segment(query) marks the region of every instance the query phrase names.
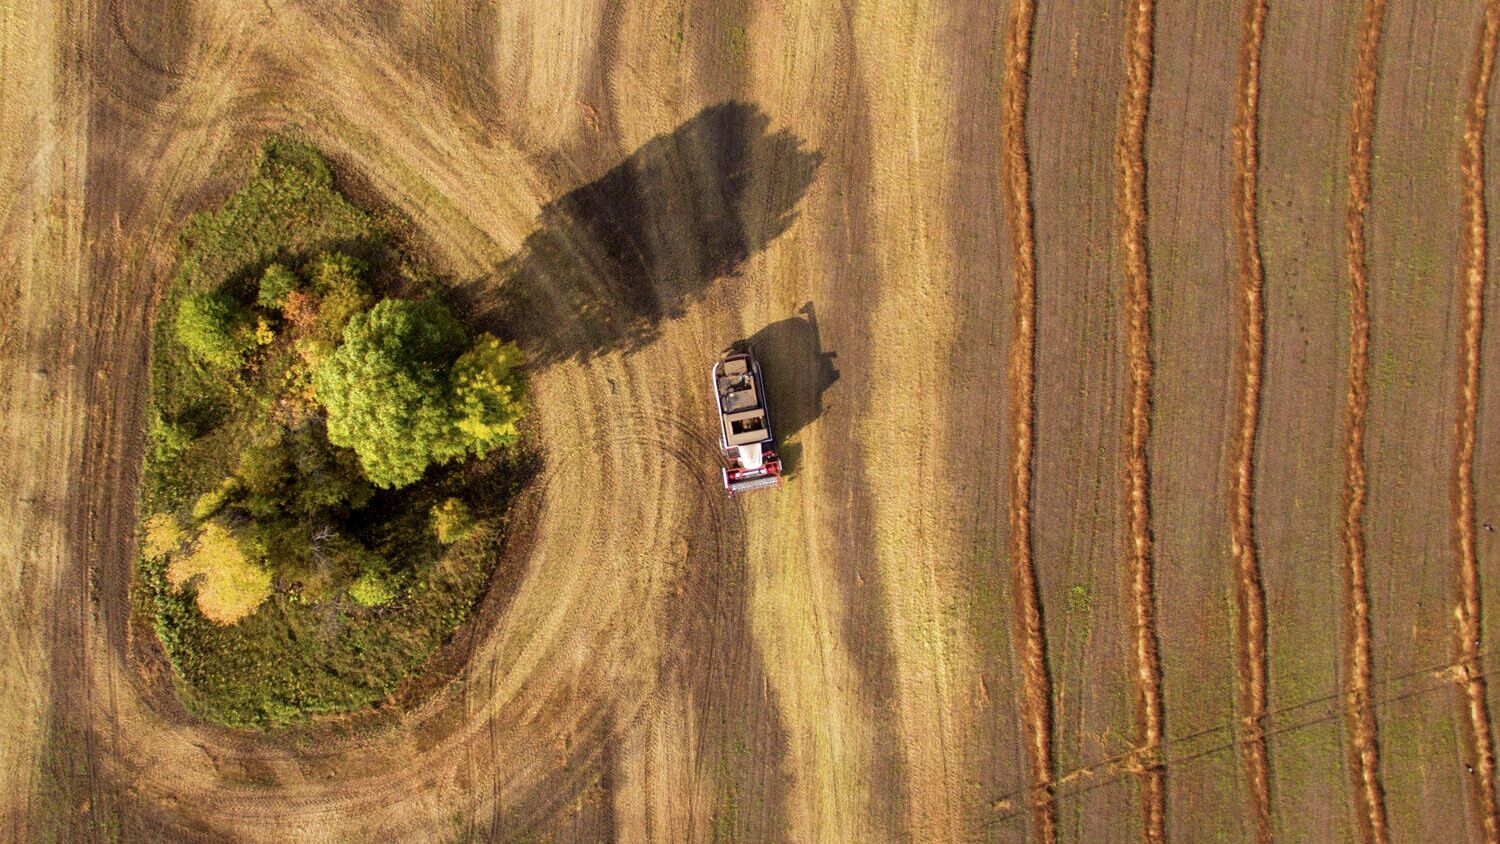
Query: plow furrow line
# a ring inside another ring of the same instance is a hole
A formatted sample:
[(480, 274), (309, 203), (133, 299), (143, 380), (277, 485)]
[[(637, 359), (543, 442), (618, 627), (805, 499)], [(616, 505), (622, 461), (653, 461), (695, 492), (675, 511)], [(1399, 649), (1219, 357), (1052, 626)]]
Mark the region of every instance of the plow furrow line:
[(1345, 224), (1347, 265), (1350, 289), (1350, 351), (1344, 449), (1344, 511), (1342, 524), (1345, 592), (1345, 714), (1350, 737), (1351, 775), (1362, 836), (1365, 841), (1387, 842), (1388, 832), (1379, 765), (1376, 721), (1371, 699), (1371, 627), (1363, 529), (1366, 483), (1364, 457), (1365, 417), (1368, 401), (1368, 375), (1370, 327), (1364, 222), (1370, 194), (1371, 147), (1374, 114), (1378, 43), (1384, 10), (1384, 0), (1365, 0), (1358, 44), (1350, 134), (1350, 156)]
[(1235, 162), (1233, 201), (1239, 267), (1238, 286), (1240, 333), (1237, 422), (1234, 435), (1230, 509), (1232, 546), (1236, 577), (1236, 636), (1239, 709), (1243, 761), (1257, 838), (1263, 842), (1271, 841), (1269, 777), (1265, 733), (1267, 682), (1265, 600), (1253, 527), (1253, 462), (1258, 419), (1264, 349), (1263, 267), (1260, 253), (1257, 215), (1258, 121), (1260, 62), (1268, 0), (1247, 0), (1242, 33), (1234, 138)]
[(1486, 682), (1479, 661), (1481, 645), (1481, 602), (1475, 532), (1475, 505), (1473, 472), (1479, 387), (1484, 288), (1486, 279), (1487, 221), (1484, 200), (1484, 141), (1488, 93), (1494, 65), (1497, 36), (1500, 32), (1500, 0), (1487, 0), (1470, 79), (1462, 148), (1460, 152), (1464, 226), (1464, 265), (1460, 282), (1461, 324), (1454, 475), (1457, 602), (1454, 610), (1460, 706), (1468, 725), (1470, 786), (1487, 842), (1500, 842), (1500, 818), (1495, 799), (1495, 757), (1486, 692)]
[(1013, 325), (1008, 367), (1011, 402), (1011, 452), (1009, 506), (1013, 644), (1022, 675), (1022, 709), (1030, 775), (1030, 797), (1036, 841), (1055, 841), (1056, 823), (1051, 746), (1051, 692), (1040, 603), (1032, 555), (1031, 506), (1034, 407), (1035, 315), (1035, 256), (1025, 122), (1034, 3), (1030, 0), (1013, 0), (1007, 21), (1001, 119), (1002, 157), (1001, 164), (1006, 214), (1010, 232), (1014, 284)]
[(1127, 350), (1129, 374), (1126, 429), (1126, 494), (1128, 533), (1127, 563), (1133, 607), (1133, 668), (1144, 839), (1152, 844), (1165, 840), (1165, 776), (1160, 754), (1163, 732), (1163, 716), (1159, 648), (1156, 632), (1152, 541), (1150, 522), (1148, 446), (1150, 429), (1151, 386), (1149, 269), (1146, 248), (1146, 184), (1144, 137), (1152, 73), (1154, 0), (1133, 0), (1128, 8), (1125, 32), (1125, 79), (1116, 152), (1118, 172), (1116, 199), (1120, 219), (1128, 327)]

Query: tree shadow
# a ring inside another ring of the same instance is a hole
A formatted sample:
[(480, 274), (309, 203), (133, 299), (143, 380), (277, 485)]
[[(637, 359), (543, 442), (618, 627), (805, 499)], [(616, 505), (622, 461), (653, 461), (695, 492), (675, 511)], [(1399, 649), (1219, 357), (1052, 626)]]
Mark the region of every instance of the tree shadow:
[(481, 326), (518, 341), (533, 368), (619, 350), (636, 351), (656, 338), (661, 320), (679, 316), (715, 279), (734, 274), (747, 258), (785, 231), (796, 218), (795, 207), (810, 185), (823, 156), (787, 129), (768, 133), (769, 119), (757, 106), (731, 101), (708, 107), (669, 134), (658, 135), (604, 175), (543, 207), (538, 230), (527, 238), (517, 254), (496, 267), (493, 274), (461, 285), (456, 298)]
[(804, 427), (824, 413), (822, 395), (840, 377), (834, 363), (836, 352), (824, 351), (814, 304), (810, 300), (797, 310), (799, 315), (786, 318), (766, 326), (747, 339), (736, 342), (734, 348), (741, 350), (751, 347), (762, 366), (772, 425), (785, 475), (795, 473), (801, 450), (801, 443), (793, 440)]

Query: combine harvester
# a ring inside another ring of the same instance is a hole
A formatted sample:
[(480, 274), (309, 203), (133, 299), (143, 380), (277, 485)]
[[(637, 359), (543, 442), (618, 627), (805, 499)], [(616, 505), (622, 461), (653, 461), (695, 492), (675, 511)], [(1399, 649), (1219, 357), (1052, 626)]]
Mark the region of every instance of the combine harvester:
[(733, 352), (725, 355), (713, 368), (712, 377), (720, 419), (722, 448), (729, 465), (721, 470), (725, 489), (730, 495), (765, 488), (780, 486), (782, 466), (775, 450), (760, 366), (749, 352)]

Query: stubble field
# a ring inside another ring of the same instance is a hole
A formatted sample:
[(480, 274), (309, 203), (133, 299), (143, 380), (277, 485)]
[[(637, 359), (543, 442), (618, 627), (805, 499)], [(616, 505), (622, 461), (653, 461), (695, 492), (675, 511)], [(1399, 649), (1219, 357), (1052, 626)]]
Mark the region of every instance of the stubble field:
[[(0, 8), (0, 697), (0, 837), (9, 840), (560, 840), (761, 841), (1494, 840), (1492, 649), (1500, 634), (1500, 388), (1500, 297), (1487, 290), (1486, 210), (1500, 208), (1500, 138), (1485, 130), (1500, 1), (1349, 0), (1341, 4), (1157, 3), (482, 2), (100, 1)], [(521, 499), (494, 585), (428, 676), (377, 713), (278, 732), (231, 731), (189, 717), (131, 596), (151, 325), (173, 269), (176, 228), (231, 190), (263, 138), (289, 129), (326, 151), (351, 197), (409, 220), (404, 238), (450, 276), (475, 320), (518, 340), (529, 356), (542, 473)], [(719, 487), (708, 366), (737, 340), (755, 343), (791, 478), (782, 491), (727, 500)]]

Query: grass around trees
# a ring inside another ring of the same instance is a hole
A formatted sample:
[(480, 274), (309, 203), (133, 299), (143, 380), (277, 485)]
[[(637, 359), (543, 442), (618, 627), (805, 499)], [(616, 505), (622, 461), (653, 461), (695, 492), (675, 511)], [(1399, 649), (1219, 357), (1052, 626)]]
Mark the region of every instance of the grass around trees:
[(530, 462), (516, 446), (524, 402), (520, 352), (489, 334), (472, 335), (445, 304), (440, 285), (404, 260), (381, 223), (340, 196), (327, 163), (306, 144), (282, 138), (267, 142), (248, 181), (215, 210), (191, 217), (181, 237), (181, 263), (161, 310), (154, 337), (149, 432), (142, 493), (141, 605), (151, 614), (190, 710), (229, 725), (282, 725), (317, 714), (354, 711), (383, 701), (435, 651), (470, 613), (487, 580), (503, 532), (505, 506), (526, 479)]

